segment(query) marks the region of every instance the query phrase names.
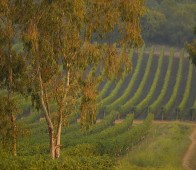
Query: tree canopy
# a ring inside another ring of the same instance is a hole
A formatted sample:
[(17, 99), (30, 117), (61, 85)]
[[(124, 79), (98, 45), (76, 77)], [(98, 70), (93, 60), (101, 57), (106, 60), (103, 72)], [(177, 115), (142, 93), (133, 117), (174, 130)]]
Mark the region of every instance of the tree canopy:
[(184, 46), (186, 42), (194, 40), (193, 39), (192, 32), (192, 28), (194, 27), (196, 19), (196, 5), (194, 0), (147, 0), (146, 3), (147, 8), (148, 6), (148, 11), (146, 14), (142, 19), (142, 34), (144, 39), (146, 43), (149, 43), (169, 45), (182, 47)]
[[(127, 72), (131, 70), (131, 62), (128, 54), (130, 47), (139, 47), (143, 42), (141, 36), (140, 19), (143, 15), (145, 11), (145, 6), (143, 0), (80, 0), (43, 0), (39, 1), (31, 0), (17, 0), (11, 1), (3, 0), (0, 7), (1, 11), (6, 11), (4, 16), (1, 12), (1, 21), (8, 20), (8, 29), (2, 21), (0, 27), (6, 31), (15, 29), (16, 33), (7, 36), (9, 41), (2, 41), (2, 46), (1, 51), (9, 54), (13, 51), (10, 44), (15, 42), (15, 39), (22, 43), (24, 48), (19, 58), (15, 55), (8, 55), (13, 59), (14, 67), (11, 67), (7, 62), (4, 66), (13, 72), (15, 67), (19, 68), (26, 76), (19, 77), (19, 80), (23, 80), (24, 84), (22, 91), (25, 95), (31, 96), (33, 102), (37, 108), (41, 110), (45, 117), (47, 122), (50, 140), (50, 151), (52, 159), (60, 157), (60, 141), (63, 122), (67, 121), (69, 115), (75, 112), (79, 112), (81, 116), (81, 125), (84, 130), (88, 129), (94, 123), (97, 109), (97, 102), (98, 86), (102, 79), (108, 78), (111, 79), (120, 77), (123, 72)], [(101, 43), (96, 43), (95, 40), (100, 39), (104, 40), (112, 35), (115, 29), (118, 33), (119, 37), (115, 42)], [(12, 11), (11, 7), (14, 7), (16, 16), (9, 18), (7, 14)], [(92, 71), (87, 76), (85, 72), (89, 67)], [(23, 62), (26, 67), (23, 71), (21, 66)], [(1, 64), (6, 59), (1, 56)], [(6, 77), (2, 78), (1, 82), (6, 82)], [(15, 76), (11, 79), (15, 82)], [(15, 60), (20, 62), (14, 62)]]
[[(193, 41), (187, 44), (187, 48), (189, 55), (190, 59), (195, 66), (196, 66), (196, 39), (193, 40)], [(196, 27), (194, 27), (194, 34), (196, 37)]]

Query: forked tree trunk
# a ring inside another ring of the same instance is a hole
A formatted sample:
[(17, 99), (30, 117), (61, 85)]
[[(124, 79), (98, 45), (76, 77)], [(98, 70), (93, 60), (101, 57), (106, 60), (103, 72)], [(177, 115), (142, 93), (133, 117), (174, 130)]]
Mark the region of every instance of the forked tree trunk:
[(65, 91), (65, 92), (61, 101), (60, 107), (59, 110), (59, 118), (57, 126), (56, 139), (55, 154), (55, 158), (59, 158), (60, 156), (61, 139), (62, 124), (63, 120), (63, 115), (65, 103), (66, 97), (69, 89), (70, 83), (70, 64), (67, 64), (66, 82)]
[(48, 127), (50, 142), (50, 151), (51, 157), (52, 159), (59, 158), (60, 156), (60, 142), (61, 136), (62, 122), (64, 109), (64, 105), (66, 97), (69, 87), (69, 80), (70, 74), (68, 70), (67, 75), (67, 80), (65, 94), (64, 92), (63, 98), (61, 102), (60, 108), (58, 114), (59, 112), (59, 119), (58, 121), (56, 135), (54, 131), (54, 126), (50, 116), (49, 102), (48, 104), (46, 92), (44, 94), (44, 90), (45, 90), (43, 85), (42, 78), (39, 65), (38, 63), (38, 72), (40, 88), (40, 100), (43, 112), (44, 112), (45, 117)]
[(39, 78), (40, 90), (40, 101), (43, 112), (48, 126), (48, 130), (50, 142), (50, 154), (52, 159), (56, 158), (55, 157), (55, 143), (54, 128), (52, 121), (50, 117), (50, 112), (47, 108), (47, 105), (44, 99), (44, 90), (41, 74), (39, 66), (38, 67), (38, 74)]

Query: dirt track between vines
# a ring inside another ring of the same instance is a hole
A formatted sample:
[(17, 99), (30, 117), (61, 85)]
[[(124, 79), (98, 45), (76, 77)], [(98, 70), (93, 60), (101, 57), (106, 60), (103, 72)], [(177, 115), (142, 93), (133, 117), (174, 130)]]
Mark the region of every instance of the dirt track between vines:
[[(161, 120), (155, 120), (154, 119), (153, 124), (164, 124), (175, 123), (179, 123), (189, 125), (194, 125), (195, 127), (196, 128), (196, 123), (191, 121), (175, 121)], [(143, 120), (135, 120), (134, 119), (133, 124), (139, 124), (143, 123)], [(115, 119), (115, 124), (117, 124), (122, 123), (124, 119), (117, 119), (116, 121)], [(195, 132), (196, 130), (195, 128)], [(195, 137), (196, 139), (196, 136)]]
[[(182, 163), (184, 169), (187, 170), (196, 170), (194, 169), (193, 169), (190, 161), (193, 157), (195, 152), (196, 152), (196, 124), (194, 122), (184, 121), (186, 122), (172, 121), (153, 121), (153, 124), (164, 124), (178, 122), (183, 124), (187, 124), (191, 125), (190, 124), (194, 125), (194, 129), (192, 133), (191, 133), (189, 137), (191, 141), (191, 143), (188, 148), (183, 158)], [(136, 124), (140, 124), (144, 121), (137, 120), (134, 120), (133, 123)], [(119, 119), (118, 124), (120, 121)], [(123, 121), (122, 119), (121, 121)]]
[(191, 168), (191, 164), (190, 161), (194, 154), (196, 147), (196, 125), (191, 135), (190, 136), (191, 143), (187, 151), (184, 156), (183, 161), (183, 166), (185, 169), (186, 170), (193, 170), (195, 169)]

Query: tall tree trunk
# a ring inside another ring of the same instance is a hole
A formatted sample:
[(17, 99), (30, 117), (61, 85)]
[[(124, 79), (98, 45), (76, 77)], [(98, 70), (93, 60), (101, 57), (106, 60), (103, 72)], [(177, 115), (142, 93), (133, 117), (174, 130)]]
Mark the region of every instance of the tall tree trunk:
[[(13, 109), (10, 114), (11, 123), (12, 131), (12, 152), (13, 156), (17, 156), (17, 136), (16, 121), (16, 117), (13, 113)], [(9, 59), (8, 64), (9, 64), (8, 77), (8, 83), (9, 81), (7, 93), (8, 99), (8, 101), (10, 101), (12, 97), (12, 91), (13, 75), (13, 71), (11, 65), (12, 57), (10, 53), (9, 55)], [(9, 53), (11, 52), (11, 47), (10, 43), (8, 44), (9, 48)]]
[(61, 140), (61, 133), (62, 127), (63, 115), (65, 104), (66, 99), (68, 91), (69, 91), (70, 81), (70, 65), (68, 62), (66, 66), (67, 67), (66, 70), (67, 71), (66, 74), (66, 80), (65, 91), (62, 99), (61, 102), (58, 114), (59, 114), (59, 118), (57, 126), (56, 139), (55, 157), (55, 158), (59, 158), (60, 156), (60, 149), (61, 145), (60, 147), (61, 143), (60, 144)]
[(63, 114), (61, 111), (58, 123), (57, 131), (56, 138), (56, 143), (55, 154), (55, 158), (59, 158), (60, 156), (60, 148), (61, 142), (60, 144), (61, 140), (61, 136), (62, 122), (62, 114)]
[(12, 141), (13, 139), (12, 144), (12, 152), (14, 156), (17, 156), (17, 136), (16, 121), (16, 116), (12, 114), (11, 116), (12, 128), (12, 139), (13, 137)]
[(42, 112), (43, 110), (44, 114), (48, 127), (49, 136), (50, 140), (50, 154), (52, 159), (55, 159), (55, 147), (56, 149), (55, 143), (54, 128), (50, 115), (50, 110), (47, 109), (47, 104), (48, 104), (46, 100), (43, 99), (46, 99), (44, 93), (44, 89), (42, 79), (41, 73), (39, 65), (38, 66), (38, 74), (40, 89), (40, 101), (42, 108)]
[(55, 159), (55, 146), (56, 148), (55, 143), (54, 130), (53, 128), (49, 127), (48, 128), (49, 132), (50, 144), (50, 154), (52, 159)]

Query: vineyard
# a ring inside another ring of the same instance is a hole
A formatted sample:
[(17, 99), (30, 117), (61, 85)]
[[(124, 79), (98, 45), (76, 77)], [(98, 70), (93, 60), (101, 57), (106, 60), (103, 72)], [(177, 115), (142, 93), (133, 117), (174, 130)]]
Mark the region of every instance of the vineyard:
[[(156, 134), (151, 134), (153, 128), (163, 128), (163, 133), (168, 133), (168, 135), (177, 136), (179, 132), (183, 134), (180, 138), (184, 143), (179, 146), (182, 152), (176, 152), (175, 158), (184, 151), (187, 144), (184, 138), (189, 133), (190, 127), (183, 125), (174, 124), (161, 126), (156, 126), (151, 123), (153, 119), (162, 120), (183, 120), (196, 121), (196, 92), (195, 94), (196, 80), (192, 78), (196, 74), (196, 70), (185, 56), (184, 50), (181, 50), (180, 55), (176, 55), (172, 47), (169, 53), (162, 49), (159, 55), (155, 54), (155, 49), (153, 46), (149, 52), (145, 52), (145, 46), (136, 52), (130, 50), (130, 60), (132, 60), (133, 68), (132, 72), (127, 75), (123, 74), (122, 78), (117, 81), (109, 80), (101, 83), (99, 88), (100, 92), (98, 98), (98, 106), (99, 110), (96, 123), (87, 131), (82, 131), (80, 125), (80, 117), (78, 112), (69, 116), (68, 122), (65, 122), (62, 132), (62, 145), (61, 158), (58, 163), (48, 159), (48, 137), (46, 121), (41, 112), (32, 108), (30, 100), (26, 100), (19, 95), (15, 96), (20, 102), (20, 106), (23, 112), (18, 116), (18, 125), (22, 124), (25, 128), (26, 134), (18, 137), (18, 157), (12, 157), (2, 149), (0, 153), (0, 166), (4, 169), (10, 168), (11, 169), (35, 169), (40, 166), (43, 169), (106, 169), (104, 170), (112, 169), (117, 166), (120, 169), (126, 169), (123, 164), (119, 167), (115, 160), (120, 157), (128, 153), (134, 148)], [(169, 163), (167, 161), (157, 164), (155, 159), (154, 167), (164, 166)], [(138, 124), (133, 123), (134, 119), (142, 119), (142, 122)], [(180, 149), (173, 147), (176, 141), (172, 141), (173, 145), (167, 146), (177, 150)], [(181, 159), (176, 159), (177, 164), (179, 168)], [(171, 138), (171, 140), (178, 139), (179, 137)], [(153, 160), (146, 160), (148, 164)], [(4, 96), (4, 91), (1, 91), (1, 95)], [(91, 73), (89, 68), (87, 74)]]
[(164, 51), (164, 49), (161, 50), (159, 55), (154, 54), (154, 47), (151, 47), (149, 53), (145, 53), (145, 46), (137, 53), (130, 53), (130, 59), (132, 59), (133, 65), (133, 71), (128, 75), (119, 80), (114, 82), (108, 81), (102, 84), (100, 88), (100, 92), (99, 117), (103, 117), (103, 115), (107, 115), (109, 113), (113, 110), (118, 110), (122, 119), (126, 114), (130, 113), (134, 114), (136, 119), (144, 119), (149, 112), (154, 114), (155, 119), (164, 120), (196, 120), (196, 95), (195, 90), (196, 84), (196, 80), (193, 78), (196, 73), (196, 70), (185, 55), (185, 51), (182, 49), (180, 53), (174, 54), (178, 52), (171, 48), (169, 53)]
[(175, 0), (171, 2), (167, 0), (149, 0), (145, 1), (137, 0), (47, 0), (0, 0), (0, 170), (145, 170), (183, 170), (196, 169), (195, 161), (196, 149), (196, 66), (196, 42), (194, 37), (196, 33), (195, 20), (195, 5), (192, 0)]

